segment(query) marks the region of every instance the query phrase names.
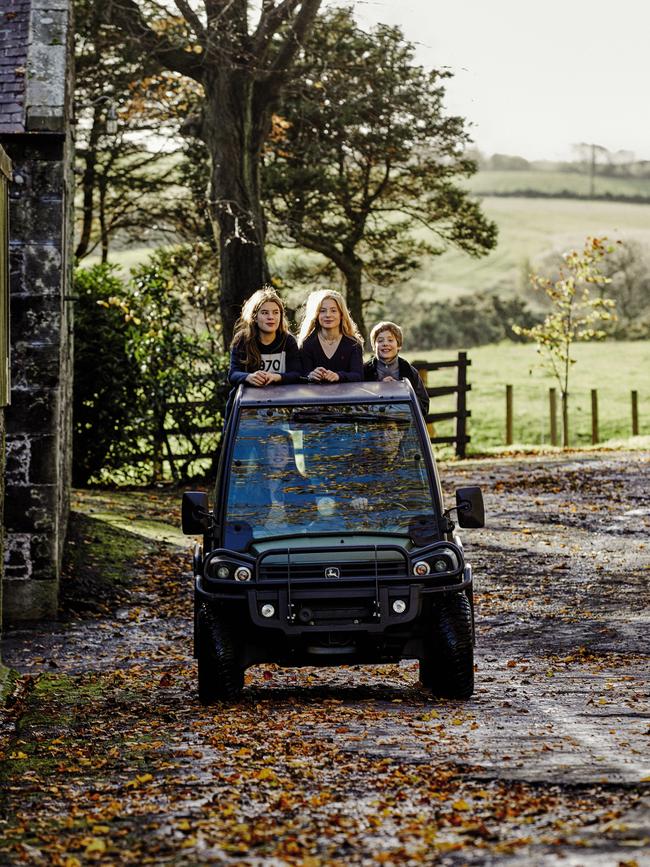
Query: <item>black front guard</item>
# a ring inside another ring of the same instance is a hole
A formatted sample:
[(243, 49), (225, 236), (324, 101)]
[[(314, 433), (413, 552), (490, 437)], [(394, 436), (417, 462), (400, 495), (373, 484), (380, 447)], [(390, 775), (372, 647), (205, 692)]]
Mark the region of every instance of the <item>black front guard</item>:
[[(371, 561), (365, 576), (329, 579), (317, 577), (295, 579), (291, 577), (291, 555), (298, 553), (295, 549), (276, 549), (262, 554), (257, 563), (257, 575), (262, 560), (271, 555), (287, 555), (287, 573), (281, 577), (238, 583), (228, 579), (206, 579), (198, 573), (195, 577), (196, 599), (224, 604), (245, 602), (251, 622), (261, 628), (279, 630), (289, 637), (316, 632), (340, 632), (383, 633), (387, 628), (407, 625), (420, 615), (425, 598), (444, 593), (465, 592), (472, 598), (472, 570), (461, 560), (461, 569), (455, 574), (416, 576), (411, 575), (387, 576), (378, 574), (378, 550), (401, 550), (396, 546), (373, 546), (367, 551), (374, 553), (374, 569)], [(338, 612), (344, 614), (348, 609), (350, 614), (341, 618), (342, 622), (325, 621), (317, 616), (309, 618), (312, 605), (316, 614), (329, 602), (338, 605)], [(399, 614), (394, 611), (393, 602), (399, 599), (406, 603), (405, 611)], [(332, 548), (311, 548), (309, 554), (332, 554)], [(270, 617), (263, 616), (261, 610), (263, 605), (272, 605), (275, 613)], [(347, 548), (349, 552), (366, 550), (365, 546)], [(365, 612), (358, 617), (354, 616), (356, 609)], [(409, 559), (402, 550), (408, 571)]]

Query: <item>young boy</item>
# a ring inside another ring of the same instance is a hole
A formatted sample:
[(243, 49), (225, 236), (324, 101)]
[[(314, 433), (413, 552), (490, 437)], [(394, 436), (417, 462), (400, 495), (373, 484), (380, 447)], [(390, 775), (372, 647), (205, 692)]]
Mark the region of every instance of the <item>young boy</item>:
[(364, 381), (391, 381), (408, 379), (413, 387), (425, 418), (429, 410), (429, 398), (423, 383), (416, 369), (404, 359), (399, 356), (403, 341), (402, 329), (394, 323), (387, 321), (383, 321), (374, 326), (370, 334), (370, 341), (375, 357), (364, 365)]

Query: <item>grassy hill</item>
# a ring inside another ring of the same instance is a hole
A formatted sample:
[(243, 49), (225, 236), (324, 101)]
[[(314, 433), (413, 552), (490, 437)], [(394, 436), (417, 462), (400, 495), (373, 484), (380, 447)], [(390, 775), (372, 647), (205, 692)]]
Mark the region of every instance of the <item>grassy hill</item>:
[[(558, 195), (566, 194), (585, 197), (590, 195), (590, 180), (587, 173), (531, 170), (525, 171), (497, 171), (487, 170), (479, 172), (468, 181), (468, 186), (471, 191), (479, 195), (509, 195), (526, 191), (532, 191), (542, 195)], [(650, 198), (650, 179), (640, 178), (619, 178), (596, 175), (594, 182), (594, 196), (631, 197), (640, 196)]]
[(432, 299), (453, 296), (465, 291), (491, 290), (516, 292), (522, 288), (529, 266), (551, 251), (580, 247), (587, 235), (605, 235), (611, 239), (634, 238), (650, 247), (650, 205), (565, 199), (483, 197), (482, 204), (484, 211), (499, 227), (498, 247), (486, 257), (474, 259), (460, 252), (450, 251), (441, 256), (423, 260), (421, 269), (403, 284), (406, 288)]
[[(643, 204), (583, 199), (501, 197), (487, 192), (508, 193), (518, 189), (536, 189), (545, 194), (568, 189), (577, 194), (588, 192), (588, 177), (579, 173), (532, 171), (482, 171), (469, 180), (468, 185), (481, 198), (484, 211), (499, 227), (499, 245), (489, 256), (477, 259), (456, 251), (450, 251), (440, 256), (423, 259), (421, 268), (401, 284), (391, 288), (407, 298), (417, 295), (433, 300), (481, 290), (518, 293), (524, 286), (530, 266), (534, 267), (539, 259), (553, 250), (561, 251), (581, 245), (587, 235), (605, 235), (612, 239), (635, 238), (650, 247), (650, 204)], [(650, 180), (616, 179), (596, 177), (596, 192), (650, 195)], [(126, 269), (146, 260), (152, 248), (132, 247), (112, 253), (111, 260), (121, 263)], [(284, 265), (293, 253), (269, 250), (273, 269), (281, 273)], [(89, 265), (98, 260), (90, 257), (83, 263)]]

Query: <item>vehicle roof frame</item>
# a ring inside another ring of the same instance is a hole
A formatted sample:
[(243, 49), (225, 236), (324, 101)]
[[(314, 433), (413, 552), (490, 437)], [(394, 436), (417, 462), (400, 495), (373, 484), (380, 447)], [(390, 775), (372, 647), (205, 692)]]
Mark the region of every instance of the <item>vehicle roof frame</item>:
[(215, 491), (213, 510), (217, 533), (222, 534), (231, 466), (231, 457), (242, 409), (258, 407), (286, 407), (310, 405), (321, 406), (325, 403), (338, 405), (360, 403), (373, 403), (377, 404), (404, 403), (412, 406), (414, 419), (422, 442), (429, 445), (424, 449), (425, 463), (430, 480), (438, 521), (440, 521), (444, 507), (441, 484), (426, 425), (415, 391), (408, 380), (387, 382), (334, 383), (322, 384), (311, 383), (253, 388), (240, 385), (235, 395), (230, 415), (225, 425)]

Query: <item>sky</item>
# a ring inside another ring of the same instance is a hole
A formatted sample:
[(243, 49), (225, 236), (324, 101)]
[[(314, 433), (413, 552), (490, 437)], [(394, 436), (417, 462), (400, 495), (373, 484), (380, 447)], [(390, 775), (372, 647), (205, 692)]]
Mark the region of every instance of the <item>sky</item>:
[(632, 151), (638, 159), (650, 160), (650, 4), (645, 0), (545, 0), (411, 0), (358, 0), (354, 5), (356, 18), (366, 28), (380, 22), (402, 26), (406, 37), (417, 46), (417, 61), (427, 67), (449, 67), (455, 77), (446, 83), (447, 113), (463, 115), (471, 124), (470, 131), (477, 147), (486, 154), (499, 153), (520, 155), (528, 159), (576, 159), (575, 143), (597, 144), (613, 152)]

